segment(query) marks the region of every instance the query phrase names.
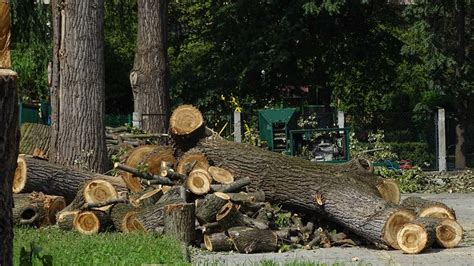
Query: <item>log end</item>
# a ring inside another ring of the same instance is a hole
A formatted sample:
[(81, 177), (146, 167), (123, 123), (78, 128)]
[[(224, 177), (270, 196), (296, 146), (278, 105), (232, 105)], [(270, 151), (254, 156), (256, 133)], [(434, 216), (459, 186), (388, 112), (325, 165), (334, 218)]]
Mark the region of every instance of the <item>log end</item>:
[(197, 195), (203, 195), (209, 192), (210, 190), (210, 185), (209, 176), (206, 172), (199, 169), (197, 169), (190, 173), (190, 174), (186, 180), (186, 187), (193, 193)]
[(400, 230), (397, 235), (397, 242), (401, 250), (406, 253), (411, 254), (415, 254), (419, 253), (427, 247), (428, 241), (428, 235), (425, 229), (421, 225), (408, 223), (403, 226)]
[(185, 153), (179, 160), (176, 171), (181, 174), (186, 175), (190, 172), (194, 170), (201, 169), (205, 171), (207, 171), (210, 166), (208, 161), (204, 154), (200, 152), (192, 151), (188, 151), (190, 152)]
[(398, 182), (394, 179), (385, 179), (383, 182), (376, 186), (376, 187), (380, 194), (382, 198), (389, 202), (396, 203), (394, 204), (399, 204), (400, 202), (400, 195), (401, 195), (399, 186)]
[(404, 225), (414, 220), (415, 220), (416, 216), (414, 212), (409, 210), (403, 209), (398, 209), (390, 215), (385, 224), (383, 234), (383, 239), (392, 247), (396, 249), (400, 249), (397, 239), (398, 232), (401, 230)]
[(201, 113), (198, 109), (191, 105), (181, 105), (173, 111), (170, 120), (170, 126), (169, 124), (171, 134), (175, 135), (182, 136), (190, 134), (198, 129), (203, 126), (204, 122), (203, 117)]
[(204, 244), (207, 250), (212, 251), (214, 251), (213, 247), (212, 242), (209, 235), (204, 235)]
[(82, 234), (89, 235), (96, 234), (99, 232), (100, 226), (100, 222), (98, 218), (93, 212), (86, 211), (78, 214), (75, 219), (73, 224), (75, 229)]
[(230, 172), (225, 169), (218, 167), (214, 166), (210, 166), (208, 169), (208, 171), (211, 177), (217, 182), (223, 184), (229, 184), (234, 182), (234, 177)]
[(27, 178), (27, 166), (25, 160), (23, 156), (19, 156), (17, 160), (17, 166), (15, 170), (15, 174), (14, 175), (12, 188), (14, 193), (20, 193), (24, 188), (26, 184)]
[(441, 246), (445, 248), (453, 248), (459, 245), (462, 239), (463, 235), (463, 229), (461, 225), (457, 221), (449, 219), (443, 219), (440, 224), (436, 229), (436, 235), (437, 243)]
[[(118, 194), (116, 190), (112, 184), (107, 181), (99, 179), (95, 179), (97, 180), (92, 180), (87, 182), (85, 186), (83, 194), (84, 194), (84, 198), (86, 203), (96, 203), (105, 202), (105, 201), (118, 198)], [(110, 205), (102, 208), (97, 209), (104, 210), (111, 207)]]
[(421, 217), (430, 217), (435, 218), (448, 219), (455, 220), (456, 218), (453, 212), (445, 207), (441, 206), (434, 205), (434, 206), (427, 207), (420, 211), (418, 215)]
[(55, 224), (56, 222), (56, 215), (62, 210), (66, 207), (66, 203), (64, 197), (57, 196), (55, 197), (51, 197), (45, 200), (48, 202), (44, 204), (48, 206), (49, 207), (46, 207), (48, 211), (48, 219), (50, 224)]

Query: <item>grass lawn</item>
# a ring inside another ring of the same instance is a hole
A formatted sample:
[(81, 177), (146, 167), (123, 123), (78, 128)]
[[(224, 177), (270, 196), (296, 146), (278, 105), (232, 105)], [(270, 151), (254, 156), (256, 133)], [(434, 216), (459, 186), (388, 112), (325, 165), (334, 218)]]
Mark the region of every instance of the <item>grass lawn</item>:
[(89, 236), (82, 235), (75, 232), (67, 232), (54, 228), (41, 229), (15, 228), (14, 233), (14, 265), (20, 265), (21, 251), (23, 247), (30, 253), (32, 244), (34, 250), (33, 254), (38, 254), (33, 261), (33, 265), (42, 265), (41, 258), (48, 258), (52, 261), (52, 265), (131, 265), (154, 264), (188, 264), (185, 259), (181, 245), (175, 240), (157, 235), (136, 233), (132, 234), (124, 234), (112, 232)]

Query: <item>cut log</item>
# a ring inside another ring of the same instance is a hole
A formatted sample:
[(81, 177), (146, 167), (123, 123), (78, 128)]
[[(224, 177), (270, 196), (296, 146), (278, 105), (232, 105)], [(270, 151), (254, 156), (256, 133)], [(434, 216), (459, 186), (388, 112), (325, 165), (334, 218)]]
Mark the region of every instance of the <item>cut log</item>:
[(111, 228), (112, 222), (109, 215), (104, 212), (100, 211), (85, 211), (83, 212), (79, 212), (76, 217), (73, 223), (74, 225), (74, 229), (78, 231), (79, 233), (87, 235), (97, 234), (98, 232), (102, 232), (107, 230)]
[(432, 201), (413, 196), (407, 198), (402, 201), (401, 205), (405, 208), (413, 210), (419, 217), (447, 218), (451, 219), (456, 220), (456, 216), (454, 210), (450, 208), (446, 205), (440, 202)]
[(248, 226), (253, 228), (264, 229), (268, 229), (268, 225), (264, 222), (249, 218), (249, 217), (243, 214), (238, 211), (238, 205), (231, 203), (227, 203), (220, 209), (216, 216), (216, 220), (221, 227), (225, 229), (238, 226)]
[(120, 203), (115, 205), (111, 208), (110, 213), (111, 219), (113, 223), (116, 230), (126, 233), (134, 231), (137, 231), (136, 222), (136, 216), (139, 210), (130, 204)]
[(170, 235), (179, 240), (187, 244), (191, 243), (195, 238), (195, 207), (193, 203), (179, 203), (177, 204), (172, 204), (164, 206), (164, 234)]
[(210, 166), (208, 169), (209, 174), (210, 174), (214, 181), (221, 184), (229, 184), (234, 182), (234, 176), (228, 171), (222, 168), (217, 167), (213, 166)]
[[(156, 145), (144, 145), (136, 148), (131, 151), (125, 161), (124, 164), (130, 167), (135, 168), (140, 167), (140, 164), (147, 155), (155, 149)], [(127, 185), (128, 188), (133, 192), (137, 192), (142, 190), (139, 178), (128, 172), (122, 172), (121, 174), (123, 179)]]
[[(142, 191), (142, 189), (141, 185), (143, 182), (141, 178), (145, 179), (147, 184), (150, 185), (154, 184), (169, 185), (173, 185), (176, 183), (169, 178), (158, 175), (155, 175), (147, 172), (143, 172), (136, 168), (131, 167), (127, 165), (118, 163), (115, 163), (113, 167), (124, 171), (133, 175), (132, 179), (128, 179), (127, 184), (128, 188), (133, 192), (138, 192)], [(136, 179), (140, 183), (140, 189), (138, 190), (135, 188), (131, 187), (130, 182), (134, 182)]]
[(172, 166), (170, 163), (163, 161), (162, 161), (160, 169), (160, 175), (166, 177), (170, 178), (170, 179), (179, 181), (183, 181), (186, 179), (186, 175), (175, 172), (172, 168)]
[(199, 139), (202, 134), (205, 130), (204, 121), (203, 117), (200, 111), (194, 107), (190, 105), (182, 105), (174, 110), (170, 118), (170, 122), (169, 126), (170, 132), (175, 142), (177, 143), (181, 150), (180, 152), (184, 152), (192, 148)]
[[(113, 185), (107, 181), (100, 179), (92, 179), (84, 182), (80, 189), (78, 190), (74, 199), (63, 211), (70, 211), (79, 210), (83, 208), (85, 204), (89, 204), (100, 203), (115, 199), (118, 199), (118, 193)], [(96, 209), (105, 211), (110, 208), (110, 205)]]
[(60, 229), (68, 231), (72, 230), (74, 226), (74, 222), (79, 212), (80, 211), (74, 210), (76, 211), (71, 211), (59, 212), (56, 219), (58, 225)]
[(30, 193), (34, 191), (41, 192), (48, 195), (52, 195), (63, 196), (68, 204), (73, 200), (77, 192), (86, 180), (98, 178), (107, 180), (110, 183), (116, 188), (120, 187), (125, 189), (125, 184), (120, 177), (106, 176), (90, 172), (81, 171), (50, 163), (44, 160), (35, 159), (25, 156), (19, 156), (17, 161), (18, 163), (15, 173), (13, 184), (13, 193)]
[(463, 229), (457, 221), (449, 219), (441, 219), (440, 224), (436, 228), (436, 243), (442, 247), (447, 248), (453, 248), (458, 246), (461, 241), (463, 237)]
[(160, 175), (162, 163), (165, 162), (175, 166), (176, 160), (173, 154), (173, 150), (171, 147), (163, 146), (156, 146), (153, 150), (144, 156), (143, 160), (138, 165), (146, 165), (147, 172), (153, 175)]
[(251, 184), (251, 179), (247, 177), (244, 177), (232, 183), (219, 185), (211, 185), (212, 191), (224, 192), (228, 193), (229, 192), (235, 192), (239, 191), (244, 187), (250, 184)]
[(277, 235), (270, 230), (262, 230), (253, 228), (243, 227), (236, 227), (228, 229), (228, 233), (230, 238), (233, 243), (236, 250), (241, 253), (271, 252), (276, 251), (278, 247), (277, 243), (278, 239)]
[(202, 153), (194, 151), (190, 151), (186, 153), (179, 159), (178, 165), (176, 171), (181, 174), (186, 175), (190, 172), (197, 169), (201, 169), (207, 172), (207, 171), (209, 167), (209, 163), (207, 159)]
[(162, 197), (157, 201), (156, 205), (164, 206), (170, 204), (184, 203), (187, 202), (187, 193), (186, 189), (182, 186), (173, 186), (175, 187), (171, 187), (168, 191), (164, 191), (164, 193)]
[(222, 207), (229, 202), (230, 198), (229, 196), (221, 192), (216, 192), (212, 194), (206, 195), (205, 200), (201, 205), (196, 208), (196, 216), (198, 220), (202, 223), (208, 223), (216, 221), (216, 216)]
[(205, 171), (201, 169), (196, 169), (191, 172), (186, 180), (186, 187), (193, 193), (197, 195), (202, 195), (206, 194), (210, 191), (211, 187), (209, 174)]
[(136, 206), (138, 206), (142, 207), (152, 205), (156, 203), (163, 195), (164, 194), (162, 189), (160, 188), (154, 188), (152, 189), (147, 191), (143, 193), (138, 193), (138, 195), (130, 197), (130, 201)]
[(436, 239), (436, 231), (437, 221), (432, 219), (427, 219), (419, 218), (406, 224), (405, 224), (397, 234), (397, 241), (400, 248), (403, 252), (410, 254), (417, 254), (426, 249), (432, 245)]
[(255, 196), (249, 194), (244, 192), (239, 192), (241, 193), (227, 193), (227, 195), (229, 195), (231, 201), (237, 204), (252, 204), (256, 202), (256, 200)]
[(234, 247), (232, 242), (229, 238), (224, 232), (219, 232), (221, 233), (217, 233), (208, 235), (204, 235), (204, 243), (207, 250), (216, 252), (223, 251), (231, 251)]
[(40, 227), (41, 226), (47, 225), (47, 212), (41, 200), (36, 200), (29, 194), (23, 194), (19, 195), (14, 195), (14, 206), (15, 206), (12, 210), (12, 215), (14, 224), (19, 225), (28, 225)]

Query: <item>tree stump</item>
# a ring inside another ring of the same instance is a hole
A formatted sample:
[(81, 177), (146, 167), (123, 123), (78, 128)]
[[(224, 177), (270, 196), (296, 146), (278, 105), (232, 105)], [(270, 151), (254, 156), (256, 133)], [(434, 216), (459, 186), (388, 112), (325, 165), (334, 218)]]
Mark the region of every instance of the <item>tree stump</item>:
[(164, 233), (173, 236), (179, 240), (187, 244), (191, 243), (195, 238), (195, 207), (193, 203), (179, 203), (177, 204), (172, 204), (164, 206)]

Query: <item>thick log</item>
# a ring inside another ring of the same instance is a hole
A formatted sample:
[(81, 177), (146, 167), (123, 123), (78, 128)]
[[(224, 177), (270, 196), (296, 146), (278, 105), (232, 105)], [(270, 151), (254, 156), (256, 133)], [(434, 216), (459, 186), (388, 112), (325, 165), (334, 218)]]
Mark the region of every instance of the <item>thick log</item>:
[(417, 218), (417, 219), (406, 224), (401, 228), (397, 235), (397, 240), (401, 250), (405, 253), (412, 254), (416, 254), (428, 248), (435, 242), (436, 238), (436, 228), (439, 222), (435, 219), (423, 218)]
[(130, 201), (136, 206), (143, 207), (155, 204), (163, 195), (164, 193), (162, 189), (163, 188), (153, 188), (150, 190), (146, 191), (143, 193), (137, 193), (137, 195), (134, 195), (130, 196)]
[(457, 221), (450, 219), (440, 219), (440, 221), (436, 227), (436, 243), (440, 246), (446, 248), (452, 248), (457, 247), (462, 240), (464, 231), (461, 225)]
[(402, 201), (401, 205), (405, 208), (413, 210), (419, 217), (447, 218), (451, 219), (456, 220), (456, 216), (454, 210), (446, 205), (440, 202), (432, 201), (413, 196), (407, 198)]
[[(141, 163), (148, 153), (152, 152), (156, 147), (153, 145), (142, 145), (130, 151), (124, 163), (126, 165), (130, 167), (135, 168), (141, 167), (140, 163)], [(123, 179), (127, 185), (128, 188), (133, 192), (138, 192), (142, 190), (139, 178), (132, 173), (126, 172), (121, 173)]]
[(120, 177), (106, 176), (90, 172), (82, 171), (54, 164), (48, 162), (44, 160), (35, 159), (25, 156), (19, 156), (17, 162), (17, 166), (13, 183), (13, 193), (30, 193), (34, 191), (41, 192), (48, 195), (52, 195), (63, 196), (68, 204), (73, 200), (77, 192), (81, 187), (85, 181), (98, 178), (102, 179), (107, 181), (117, 188), (125, 189), (125, 184)]
[(313, 163), (302, 159), (274, 153), (249, 145), (227, 141), (214, 134), (201, 140), (195, 148), (203, 153), (215, 165), (233, 172), (238, 181), (248, 177), (251, 181), (250, 188), (264, 191), (266, 199), (274, 203), (278, 203), (297, 211), (301, 211), (314, 215), (314, 211), (323, 214), (362, 237), (378, 245), (396, 244), (396, 235), (400, 225), (415, 218), (410, 211), (382, 199), (370, 185), (353, 176), (362, 174), (357, 171), (348, 170), (343, 166)]
[(229, 184), (233, 182), (234, 182), (234, 177), (230, 172), (225, 169), (213, 166), (212, 166), (208, 168), (209, 175), (210, 174), (214, 181), (221, 184)]
[(173, 139), (176, 143), (179, 148), (177, 151), (179, 153), (188, 151), (190, 148), (194, 147), (196, 142), (198, 142), (201, 136), (205, 130), (205, 126), (204, 119), (200, 111), (194, 107), (190, 105), (182, 105), (174, 110), (170, 118), (170, 123), (169, 127), (171, 135)]
[(216, 216), (219, 211), (223, 206), (229, 202), (230, 198), (229, 196), (221, 192), (214, 192), (216, 193), (206, 195), (205, 200), (201, 205), (197, 206), (196, 211), (196, 216), (198, 220), (202, 223), (208, 223), (216, 221)]
[(196, 169), (191, 172), (187, 178), (185, 182), (187, 189), (191, 191), (194, 194), (199, 195), (203, 195), (208, 193), (211, 189), (211, 183), (209, 175), (207, 172), (201, 169)]
[[(86, 180), (83, 185), (78, 190), (74, 199), (63, 211), (69, 211), (80, 210), (86, 208), (88, 208), (88, 204), (104, 203), (110, 200), (114, 200), (119, 198), (119, 194), (113, 185), (107, 181), (100, 179)], [(110, 208), (109, 204), (96, 209), (104, 211)]]
[(271, 252), (275, 251), (278, 247), (277, 244), (278, 239), (277, 235), (270, 230), (264, 230), (252, 228), (244, 227), (236, 227), (228, 229), (228, 233), (230, 238), (233, 243), (236, 250), (241, 253)]
[(87, 235), (97, 234), (98, 232), (102, 232), (111, 229), (113, 225), (109, 215), (102, 211), (84, 211), (77, 214), (73, 223), (74, 225), (74, 229), (78, 231), (79, 233)]
[(60, 196), (52, 196), (34, 192), (30, 194), (13, 194), (14, 201), (13, 218), (15, 224), (28, 224), (40, 227), (41, 226), (52, 225), (56, 224), (56, 216), (58, 212), (65, 208), (66, 204), (64, 198)]
[(155, 146), (155, 148), (145, 156), (139, 164), (146, 165), (147, 172), (154, 175), (160, 175), (162, 169), (161, 168), (163, 162), (165, 162), (172, 165), (172, 166), (176, 164), (176, 160), (173, 154), (173, 148), (166, 146)]
[(204, 235), (204, 243), (207, 250), (216, 252), (223, 251), (231, 251), (234, 247), (232, 242), (228, 236), (223, 232), (219, 232), (221, 233), (208, 234)]
[(124, 203), (120, 203), (115, 205), (111, 208), (110, 213), (111, 219), (113, 223), (116, 230), (126, 233), (133, 231), (137, 231), (136, 220), (136, 216), (138, 213), (139, 209), (129, 204)]
[(252, 204), (256, 202), (256, 200), (255, 196), (249, 194), (244, 192), (239, 192), (241, 193), (227, 193), (227, 195), (229, 195), (231, 201), (237, 204)]
[(198, 169), (203, 169), (201, 170), (207, 171), (209, 167), (209, 163), (206, 157), (200, 152), (193, 151), (191, 150), (184, 154), (179, 160), (176, 170), (179, 173), (184, 175), (188, 175), (191, 171)]
[(164, 233), (170, 235), (179, 240), (187, 244), (191, 243), (195, 238), (195, 207), (193, 203), (179, 203), (177, 204), (169, 204), (164, 207)]
[(78, 210), (74, 210), (76, 211), (71, 211), (59, 212), (56, 219), (58, 225), (60, 229), (68, 231), (72, 230), (74, 227), (74, 222), (79, 212)]

